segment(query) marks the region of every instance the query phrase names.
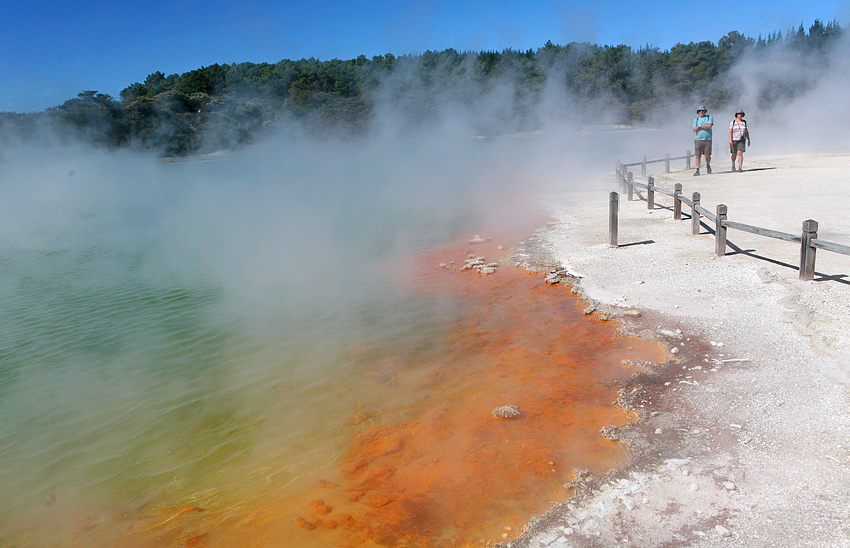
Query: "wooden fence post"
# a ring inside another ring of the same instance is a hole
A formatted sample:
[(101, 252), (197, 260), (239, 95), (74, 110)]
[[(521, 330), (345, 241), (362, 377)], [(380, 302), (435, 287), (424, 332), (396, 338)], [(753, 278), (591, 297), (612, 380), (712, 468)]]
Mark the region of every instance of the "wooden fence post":
[(647, 169), (647, 161), (646, 156), (644, 156), (642, 161), (641, 168), (641, 175), (642, 177), (646, 177)]
[(690, 170), (691, 168), (691, 151), (689, 150), (687, 151), (686, 152), (686, 170)]
[(670, 154), (666, 152), (665, 159), (665, 173), (669, 173), (670, 171)]
[(654, 209), (654, 196), (655, 192), (654, 187), (654, 178), (651, 176), (647, 178), (647, 209), (652, 210)]
[(817, 238), (818, 222), (810, 219), (803, 222), (802, 229), (801, 255), (799, 275), (799, 279), (808, 281), (814, 279), (815, 257), (816, 248), (811, 246), (811, 241)]
[(634, 180), (632, 172), (628, 172), (626, 181), (625, 181), (623, 190), (628, 192), (629, 193), (633, 192), (632, 191), (632, 184)]
[(724, 204), (718, 204), (716, 210), (715, 241), (715, 256), (724, 256), (726, 247), (727, 235), (727, 228), (721, 224), (727, 219), (727, 206)]
[(682, 203), (680, 198), (682, 194), (682, 184), (677, 182), (674, 186), (674, 194), (673, 198), (674, 202), (674, 220), (681, 220), (681, 207)]
[(609, 245), (612, 247), (618, 247), (618, 223), (619, 201), (619, 193), (612, 191), (609, 196)]
[(701, 197), (699, 192), (693, 192), (692, 197), (691, 218), (692, 224), (691, 222), (692, 235), (700, 235), (700, 214), (697, 210), (697, 208), (700, 204)]

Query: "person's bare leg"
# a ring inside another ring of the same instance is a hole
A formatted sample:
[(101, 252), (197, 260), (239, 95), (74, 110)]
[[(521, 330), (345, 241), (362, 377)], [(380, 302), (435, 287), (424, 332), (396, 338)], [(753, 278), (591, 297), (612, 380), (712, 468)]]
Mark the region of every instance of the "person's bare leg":
[(743, 171), (743, 152), (739, 151), (737, 152), (738, 164), (738, 169), (739, 171)]

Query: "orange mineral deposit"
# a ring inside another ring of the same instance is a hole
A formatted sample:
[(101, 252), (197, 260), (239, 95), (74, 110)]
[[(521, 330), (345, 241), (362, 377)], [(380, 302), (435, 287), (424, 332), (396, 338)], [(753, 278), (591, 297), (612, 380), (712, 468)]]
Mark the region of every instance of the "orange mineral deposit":
[[(574, 298), (566, 287), (547, 286), (541, 278), (511, 266), (500, 266), (496, 274), (484, 275), (458, 268), (436, 268), (418, 280), (428, 290), (442, 293), (463, 309), (442, 345), (446, 349), (437, 361), (420, 364), (433, 372), (414, 386), (406, 387), (416, 397), (414, 419), (402, 423), (373, 425), (356, 432), (338, 471), (339, 487), (326, 489), (322, 503), (333, 506), (339, 501), (347, 504), (342, 533), (327, 531), (336, 537), (316, 541), (316, 546), (329, 540), (344, 546), (460, 546), (515, 538), (529, 518), (571, 495), (564, 485), (573, 479), (575, 468), (599, 473), (621, 464), (627, 458), (623, 446), (600, 436), (600, 427), (626, 424), (632, 417), (614, 405), (617, 381), (635, 373), (621, 364), (623, 359), (665, 360), (665, 351), (656, 344), (618, 335), (615, 323), (584, 315), (585, 304)], [(428, 257), (430, 264), (463, 264), (457, 250), (449, 250), (444, 258)], [(508, 404), (519, 413), (511, 418), (494, 417), (493, 410)]]

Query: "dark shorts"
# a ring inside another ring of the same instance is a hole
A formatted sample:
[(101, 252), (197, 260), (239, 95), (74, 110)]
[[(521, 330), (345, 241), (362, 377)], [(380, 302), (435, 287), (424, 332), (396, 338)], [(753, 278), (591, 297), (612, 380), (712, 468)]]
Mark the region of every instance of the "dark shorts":
[(738, 152), (745, 152), (746, 150), (745, 140), (741, 139), (743, 140), (737, 141), (733, 141), (730, 145), (730, 152), (734, 154)]
[(704, 155), (707, 156), (711, 156), (712, 142), (711, 140), (695, 140), (694, 143), (696, 156)]

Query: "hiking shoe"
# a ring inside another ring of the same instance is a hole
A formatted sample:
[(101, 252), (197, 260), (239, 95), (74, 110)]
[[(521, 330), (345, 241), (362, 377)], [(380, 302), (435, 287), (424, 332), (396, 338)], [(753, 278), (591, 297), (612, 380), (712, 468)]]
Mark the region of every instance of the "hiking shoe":
[(741, 169), (740, 167), (738, 170), (739, 173), (742, 173), (743, 171), (742, 167)]
[(732, 162), (732, 172), (736, 172), (737, 171), (736, 166), (734, 162)]
[(707, 174), (711, 174), (712, 173), (712, 169), (711, 169), (710, 165), (706, 165), (706, 168)]
[(698, 168), (693, 174), (693, 176), (699, 176), (700, 174), (700, 172)]

